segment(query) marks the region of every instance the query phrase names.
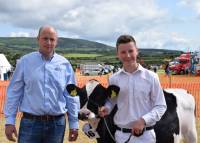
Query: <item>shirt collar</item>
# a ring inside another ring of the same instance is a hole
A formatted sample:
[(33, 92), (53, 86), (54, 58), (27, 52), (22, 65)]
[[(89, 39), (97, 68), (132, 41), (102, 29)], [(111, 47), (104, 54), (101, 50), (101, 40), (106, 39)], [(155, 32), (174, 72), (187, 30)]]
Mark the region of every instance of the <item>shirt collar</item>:
[(138, 66), (137, 70), (131, 73), (126, 72), (124, 69), (123, 67), (119, 72), (120, 73), (130, 74), (134, 74), (141, 71), (144, 71), (144, 69), (138, 62)]
[(38, 49), (38, 52), (42, 59), (47, 61), (51, 61), (55, 55), (55, 51), (54, 50), (52, 56), (47, 58), (48, 57), (45, 57)]

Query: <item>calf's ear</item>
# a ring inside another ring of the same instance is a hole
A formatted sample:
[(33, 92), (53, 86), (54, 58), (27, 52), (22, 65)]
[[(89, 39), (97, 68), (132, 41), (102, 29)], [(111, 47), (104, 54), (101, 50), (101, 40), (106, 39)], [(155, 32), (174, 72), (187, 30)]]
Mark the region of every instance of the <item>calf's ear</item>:
[(106, 92), (107, 92), (107, 96), (110, 98), (113, 98), (118, 96), (120, 89), (118, 86), (114, 85), (109, 85)]
[(66, 87), (66, 89), (68, 92), (70, 96), (77, 96), (78, 94), (78, 92), (79, 88), (74, 84), (68, 84)]

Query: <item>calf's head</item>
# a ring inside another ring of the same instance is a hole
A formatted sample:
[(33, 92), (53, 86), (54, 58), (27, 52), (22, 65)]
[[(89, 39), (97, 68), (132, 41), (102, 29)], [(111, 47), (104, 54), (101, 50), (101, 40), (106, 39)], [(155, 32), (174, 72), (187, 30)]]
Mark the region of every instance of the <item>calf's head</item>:
[(68, 92), (71, 96), (79, 96), (80, 100), (80, 106), (81, 108), (80, 113), (89, 114), (87, 115), (93, 117), (97, 115), (98, 115), (98, 108), (104, 105), (107, 99), (108, 98), (112, 98), (118, 95), (119, 91), (120, 90), (118, 86), (112, 85), (110, 85), (106, 88), (100, 84), (97, 80), (89, 80), (84, 87), (80, 88), (73, 84), (69, 84), (66, 88)]

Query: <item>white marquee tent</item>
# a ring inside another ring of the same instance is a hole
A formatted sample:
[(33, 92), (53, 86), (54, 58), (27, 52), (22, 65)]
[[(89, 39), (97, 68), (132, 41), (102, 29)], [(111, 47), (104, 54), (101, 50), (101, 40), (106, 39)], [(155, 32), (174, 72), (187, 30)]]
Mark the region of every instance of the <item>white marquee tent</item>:
[(0, 54), (0, 80), (5, 80), (6, 77), (5, 76), (9, 70), (10, 72), (12, 67), (11, 65), (7, 59), (4, 54)]

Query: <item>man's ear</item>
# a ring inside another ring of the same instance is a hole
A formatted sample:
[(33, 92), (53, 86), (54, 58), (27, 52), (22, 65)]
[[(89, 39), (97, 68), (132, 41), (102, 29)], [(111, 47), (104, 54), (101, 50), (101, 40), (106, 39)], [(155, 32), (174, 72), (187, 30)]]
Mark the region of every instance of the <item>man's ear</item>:
[(120, 89), (118, 86), (114, 85), (109, 85), (106, 92), (107, 92), (107, 96), (110, 98), (113, 98), (118, 96)]
[(66, 87), (66, 89), (68, 92), (70, 96), (76, 96), (80, 94), (78, 94), (79, 88), (80, 87), (78, 87), (74, 84), (68, 84)]

